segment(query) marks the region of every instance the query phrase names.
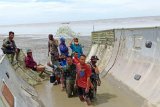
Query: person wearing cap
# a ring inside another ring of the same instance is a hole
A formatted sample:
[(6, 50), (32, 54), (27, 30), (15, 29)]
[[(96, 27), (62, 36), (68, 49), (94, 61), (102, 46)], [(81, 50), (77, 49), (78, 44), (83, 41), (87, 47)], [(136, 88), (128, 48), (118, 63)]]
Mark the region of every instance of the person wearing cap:
[(3, 44), (1, 49), (2, 49), (4, 54), (11, 54), (11, 64), (13, 62), (14, 58), (15, 54), (16, 55), (16, 59), (18, 62), (18, 58), (20, 50), (21, 49), (17, 48), (17, 47), (14, 40), (14, 32), (10, 31), (9, 33), (9, 37), (8, 37), (3, 40)]
[[(75, 52), (79, 53), (78, 54), (78, 58), (80, 58), (80, 57), (83, 53), (82, 46), (80, 44), (79, 45), (78, 38), (74, 38), (70, 43), (70, 47), (72, 51), (72, 53)], [(74, 40), (74, 44), (73, 42)]]
[(62, 56), (63, 53), (63, 55), (68, 56), (69, 53), (68, 48), (65, 43), (65, 38), (61, 37), (60, 40), (59, 48)]
[[(93, 85), (96, 93), (97, 89), (97, 85), (100, 86), (101, 82), (101, 81), (99, 77), (99, 70), (96, 64), (99, 59), (97, 56), (91, 56), (90, 62), (88, 63), (90, 66), (92, 73), (90, 78), (92, 85), (93, 83)], [(94, 97), (96, 96), (91, 96)]]
[(41, 77), (45, 69), (45, 66), (41, 65), (37, 65), (37, 64), (34, 60), (32, 54), (32, 50), (31, 49), (27, 49), (27, 56), (25, 58), (25, 63), (26, 67), (38, 72), (40, 72), (40, 75)]
[(54, 39), (52, 34), (49, 34), (48, 38), (49, 36), (48, 47), (48, 57), (50, 52), (51, 58), (52, 65), (53, 64), (58, 66), (59, 64), (58, 59), (59, 61), (59, 57), (58, 46), (58, 40)]
[(91, 67), (94, 74), (95, 73), (97, 75), (98, 81), (98, 85), (102, 84), (101, 83), (101, 81), (99, 77), (99, 70), (96, 64), (99, 59), (97, 56), (92, 56), (90, 62)]

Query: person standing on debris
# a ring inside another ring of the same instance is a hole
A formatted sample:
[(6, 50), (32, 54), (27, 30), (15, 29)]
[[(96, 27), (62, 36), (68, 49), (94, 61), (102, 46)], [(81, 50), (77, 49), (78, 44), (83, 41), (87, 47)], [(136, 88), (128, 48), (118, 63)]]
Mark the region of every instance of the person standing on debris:
[(59, 60), (58, 62), (59, 58), (58, 45), (58, 40), (54, 39), (52, 34), (49, 34), (48, 48), (48, 57), (50, 53), (51, 57), (51, 61), (53, 65), (55, 65), (59, 66)]
[(89, 92), (91, 85), (90, 78), (91, 74), (91, 70), (89, 65), (85, 63), (86, 57), (85, 55), (81, 55), (80, 58), (80, 63), (77, 64), (76, 69), (77, 74), (76, 75), (76, 79), (75, 86), (77, 86), (78, 90), (78, 94), (81, 101), (86, 101), (88, 105), (91, 105), (90, 96), (89, 97)]
[(66, 56), (68, 56), (69, 52), (68, 48), (65, 43), (65, 38), (61, 37), (60, 39), (60, 43), (59, 47), (61, 54), (62, 56), (62, 54)]
[(4, 54), (11, 54), (11, 64), (13, 62), (15, 54), (16, 54), (16, 59), (18, 62), (18, 56), (20, 51), (19, 47), (18, 49), (17, 47), (14, 40), (14, 32), (10, 31), (9, 34), (9, 38), (8, 36), (5, 40), (4, 38), (2, 48)]
[[(72, 53), (75, 52), (79, 53), (78, 54), (78, 58), (80, 58), (80, 57), (83, 53), (82, 46), (80, 44), (79, 45), (78, 38), (74, 38), (70, 43), (70, 48), (72, 49)], [(75, 41), (74, 42), (74, 43), (71, 42)]]

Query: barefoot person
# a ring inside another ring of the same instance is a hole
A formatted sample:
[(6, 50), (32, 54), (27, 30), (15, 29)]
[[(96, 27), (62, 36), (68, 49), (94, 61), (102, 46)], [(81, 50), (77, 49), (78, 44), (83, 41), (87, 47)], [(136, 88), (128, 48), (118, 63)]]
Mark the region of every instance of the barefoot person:
[(85, 55), (81, 55), (80, 58), (80, 62), (81, 63), (77, 64), (76, 69), (77, 73), (76, 76), (76, 80), (75, 85), (77, 86), (78, 90), (79, 97), (81, 101), (86, 101), (88, 105), (91, 105), (90, 97), (89, 96), (89, 92), (91, 85), (90, 78), (91, 74), (91, 70), (88, 64), (85, 63), (86, 57)]
[(93, 100), (96, 98), (97, 88), (97, 86), (100, 86), (101, 82), (101, 81), (99, 77), (99, 70), (96, 64), (97, 64), (98, 59), (99, 60), (97, 56), (92, 56), (89, 63), (88, 64), (90, 65), (92, 73), (91, 74), (90, 80), (93, 86), (93, 87), (90, 91), (90, 99)]
[(18, 62), (18, 57), (20, 50), (21, 49), (18, 49), (15, 43), (14, 38), (14, 32), (10, 31), (9, 34), (9, 38), (8, 36), (5, 40), (4, 38), (2, 48), (4, 54), (11, 54), (11, 64), (13, 62), (15, 54), (16, 54), (16, 59)]
[(78, 93), (76, 93), (76, 88), (74, 86), (75, 81), (76, 77), (76, 65), (73, 63), (72, 58), (71, 56), (67, 56), (66, 61), (67, 59), (67, 65), (63, 67), (60, 68), (63, 69), (64, 84), (66, 89), (67, 95), (69, 97), (74, 96)]
[(37, 64), (34, 60), (33, 58), (31, 49), (28, 49), (27, 52), (27, 56), (25, 58), (25, 63), (26, 67), (38, 72), (40, 72), (40, 76), (42, 76), (43, 71), (44, 73), (45, 67), (46, 66), (41, 65), (37, 65)]

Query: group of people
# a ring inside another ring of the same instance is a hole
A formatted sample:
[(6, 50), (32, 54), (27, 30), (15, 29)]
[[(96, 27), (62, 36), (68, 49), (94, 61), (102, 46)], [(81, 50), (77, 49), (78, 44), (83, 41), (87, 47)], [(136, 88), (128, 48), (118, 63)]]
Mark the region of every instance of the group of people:
[[(81, 47), (80, 43), (79, 45), (78, 38), (74, 38), (69, 44), (68, 48), (65, 42), (65, 38), (60, 38), (60, 44), (59, 44), (57, 39), (54, 38), (52, 34), (49, 34), (48, 39), (49, 37), (48, 44), (48, 56), (51, 56), (51, 63), (49, 62), (48, 61), (47, 65), (53, 68), (53, 74), (51, 74), (55, 77), (54, 84), (61, 84), (63, 90), (66, 90), (68, 97), (74, 96), (78, 94), (80, 100), (82, 101), (86, 101), (89, 106), (91, 104), (91, 100), (94, 98), (94, 94), (95, 94), (97, 90), (97, 86), (101, 83), (99, 76), (99, 71), (97, 66), (96, 65), (97, 61), (99, 60), (97, 56), (92, 56), (89, 62), (86, 63), (86, 57), (83, 53), (82, 45)], [(11, 62), (13, 62), (14, 57), (16, 54), (16, 59), (18, 62), (18, 56), (20, 49), (17, 48), (14, 39), (14, 32), (10, 31), (12, 32), (9, 32), (9, 37), (3, 40), (3, 42), (2, 49), (5, 54), (11, 54), (13, 57)], [(40, 76), (42, 76), (43, 72), (44, 72), (45, 66), (41, 65), (37, 65), (36, 61), (34, 61), (32, 54), (32, 50), (28, 48), (27, 52), (27, 56), (26, 54), (25, 61), (26, 67), (38, 72), (40, 72)], [(69, 46), (72, 51), (73, 52), (69, 53)]]
[[(86, 63), (86, 57), (83, 53), (83, 50), (81, 44), (79, 44), (78, 39), (79, 38), (73, 38), (71, 42), (70, 41), (69, 46), (68, 48), (63, 37), (61, 38), (60, 39), (60, 44), (58, 44), (58, 40), (54, 39), (52, 34), (49, 34), (48, 51), (48, 56), (50, 53), (51, 57), (51, 62), (53, 63), (48, 63), (48, 66), (52, 67), (54, 72), (55, 81), (54, 82), (55, 85), (61, 83), (62, 89), (63, 90), (65, 89), (67, 93), (68, 97), (70, 97), (76, 95), (78, 92), (78, 95), (81, 101), (86, 101), (89, 106), (91, 103), (91, 99), (95, 98), (94, 94), (95, 94), (97, 90), (97, 86), (100, 85), (101, 82), (99, 76), (99, 70), (97, 66), (96, 67), (97, 60), (99, 60), (97, 56), (92, 56), (90, 60), (90, 62)], [(69, 48), (73, 51), (69, 54)], [(95, 93), (92, 92), (94, 91)]]

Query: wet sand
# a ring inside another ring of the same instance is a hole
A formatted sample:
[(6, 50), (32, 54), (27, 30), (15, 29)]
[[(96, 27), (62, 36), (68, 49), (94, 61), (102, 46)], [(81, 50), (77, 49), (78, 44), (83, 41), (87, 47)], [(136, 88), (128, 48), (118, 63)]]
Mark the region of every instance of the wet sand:
[[(115, 81), (112, 77), (108, 76), (107, 78), (103, 78), (102, 80), (102, 84), (99, 88), (98, 86), (97, 96), (97, 100), (95, 102), (94, 101), (90, 107), (94, 106), (95, 107), (148, 107), (143, 105), (144, 101), (141, 97), (137, 95), (133, 92), (124, 87)], [(37, 91), (40, 98), (45, 106), (46, 107), (83, 107), (87, 106), (85, 102), (81, 102), (78, 97), (68, 98), (66, 93), (65, 91), (61, 91), (61, 89), (60, 85), (56, 85), (56, 86), (50, 83), (48, 82), (50, 81), (46, 81), (42, 83), (44, 84), (38, 85), (35, 88)]]

